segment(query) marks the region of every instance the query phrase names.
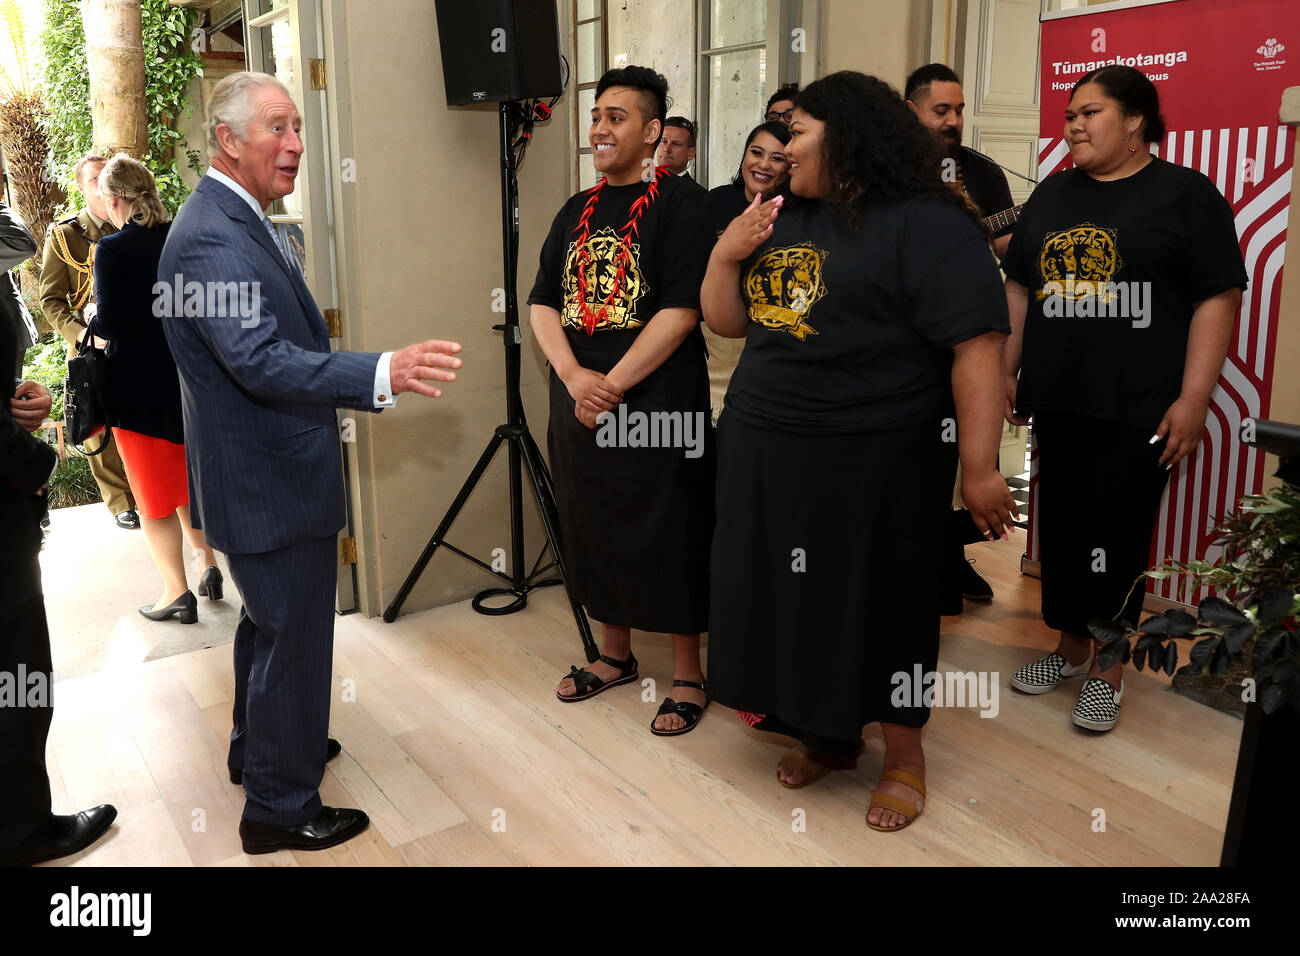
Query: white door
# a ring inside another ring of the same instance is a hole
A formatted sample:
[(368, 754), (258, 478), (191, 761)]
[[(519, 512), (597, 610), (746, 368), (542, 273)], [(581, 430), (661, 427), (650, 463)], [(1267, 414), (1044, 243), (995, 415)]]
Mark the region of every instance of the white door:
[[(304, 152), (294, 193), (277, 200), (268, 213), (284, 242), (298, 253), (303, 264), (305, 279), (321, 311), (330, 317), (338, 302), (333, 236), (328, 121), (325, 98), (324, 57), (319, 0), (244, 0), (246, 52), (249, 69), (275, 75), (290, 91), (303, 117)], [(337, 592), (337, 611), (350, 611), (356, 608), (357, 590), (355, 563), (341, 564)], [(344, 486), (347, 499), (347, 522), (340, 534), (340, 555), (344, 552), (343, 544), (352, 540), (352, 508), (347, 477), (348, 457), (344, 448)], [(333, 349), (338, 347), (337, 337), (331, 339)]]

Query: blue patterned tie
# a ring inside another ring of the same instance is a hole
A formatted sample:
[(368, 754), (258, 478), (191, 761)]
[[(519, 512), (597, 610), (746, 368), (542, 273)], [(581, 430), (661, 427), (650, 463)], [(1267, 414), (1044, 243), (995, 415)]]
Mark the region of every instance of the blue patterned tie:
[(267, 217), (263, 217), (262, 221), (269, 233), (274, 243), (289, 267), (291, 272), (296, 275), (300, 274), (296, 257), (289, 254), (286, 250), (274, 225)]

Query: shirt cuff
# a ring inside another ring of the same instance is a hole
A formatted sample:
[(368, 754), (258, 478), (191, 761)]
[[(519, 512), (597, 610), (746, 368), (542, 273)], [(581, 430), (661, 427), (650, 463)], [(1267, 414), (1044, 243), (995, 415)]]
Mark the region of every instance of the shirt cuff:
[(391, 392), (390, 373), (390, 364), (391, 358), (394, 353), (390, 351), (381, 354), (376, 367), (373, 395), (373, 403), (375, 408), (386, 408), (395, 406), (396, 398)]

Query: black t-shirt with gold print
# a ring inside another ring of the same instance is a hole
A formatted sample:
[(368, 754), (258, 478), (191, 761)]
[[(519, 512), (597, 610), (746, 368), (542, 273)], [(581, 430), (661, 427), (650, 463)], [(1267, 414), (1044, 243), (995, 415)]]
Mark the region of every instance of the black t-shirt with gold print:
[(1003, 266), (1008, 277), (1029, 290), (1016, 408), (1024, 415), (1040, 411), (1066, 411), (1153, 429), (1180, 394), (1191, 318), (1197, 303), (1233, 288), (1246, 288), (1247, 278), (1229, 204), (1205, 174), (1154, 157), (1143, 169), (1120, 180), (1098, 181), (1076, 167), (1053, 174), (1036, 187), (1013, 234)]
[[(619, 292), (594, 330), (594, 336), (614, 335), (631, 339), (661, 310), (667, 308), (699, 309), (699, 293), (714, 238), (704, 190), (677, 177), (665, 176), (659, 178), (658, 197), (641, 215)], [(557, 214), (541, 252), (538, 272), (527, 302), (555, 308), (578, 356), (591, 338), (584, 329), (578, 301), (578, 224), (590, 192), (585, 190), (571, 197)], [(587, 304), (596, 315), (612, 290), (618, 273), (615, 261), (632, 204), (647, 192), (648, 184), (640, 182), (626, 186), (603, 186), (589, 224), (587, 280)]]
[(951, 386), (952, 346), (989, 331), (1009, 332), (1006, 302), (998, 270), (982, 231), (961, 208), (935, 199), (878, 200), (865, 205), (851, 231), (837, 210), (825, 202), (788, 199), (768, 240), (741, 266), (742, 293), (751, 323), (740, 362), (729, 386), (726, 413), (763, 427), (827, 434), (877, 431), (931, 423), (938, 429), (953, 409)]

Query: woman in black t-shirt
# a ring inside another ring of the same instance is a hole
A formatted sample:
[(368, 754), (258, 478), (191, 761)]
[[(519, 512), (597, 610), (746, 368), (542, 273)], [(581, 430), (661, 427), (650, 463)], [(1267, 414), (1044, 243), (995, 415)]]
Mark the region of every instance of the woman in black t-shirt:
[(1084, 76), (1072, 89), (1064, 129), (1075, 167), (1052, 175), (1036, 189), (1025, 208), (1003, 262), (1013, 332), (1004, 355), (1007, 420), (1021, 426), (1032, 414), (1038, 453), (1037, 526), (1041, 553), (1042, 607), (1045, 623), (1062, 633), (1056, 650), (1013, 674), (1011, 686), (1030, 694), (1048, 692), (1068, 679), (1087, 676), (1073, 713), (1074, 724), (1099, 732), (1114, 728), (1120, 711), (1122, 664), (1103, 671), (1092, 660), (1091, 620), (1119, 618), (1138, 624), (1144, 591), (1132, 582), (1149, 566), (1151, 538), (1171, 468), (1195, 450), (1204, 432), (1208, 404), (1222, 368), (1246, 276), (1230, 206), (1206, 175), (1151, 156), (1148, 144), (1162, 140), (1165, 130), (1155, 87), (1143, 73), (1130, 67), (1109, 65)]
[[(844, 71), (817, 81), (798, 95), (791, 127), (792, 191), (801, 201), (756, 201), (730, 224), (714, 248), (701, 296), (704, 319), (716, 333), (747, 339), (719, 424), (717, 513), (712, 560), (709, 668), (715, 699), (738, 710), (751, 726), (797, 737), (803, 747), (782, 757), (776, 776), (784, 786), (796, 788), (857, 761), (864, 724), (880, 721), (885, 739), (884, 771), (866, 820), (876, 830), (900, 830), (920, 813), (925, 792), (921, 727), (927, 721), (939, 650), (939, 571), (958, 450), (964, 467), (963, 495), (979, 527), (997, 538), (1010, 531), (1015, 504), (996, 466), (1000, 427), (999, 354), (1008, 325), (997, 269), (981, 227), (942, 180), (936, 146), (895, 91), (874, 77)], [(897, 479), (898, 462), (907, 461), (910, 484), (901, 500)]]
[(757, 125), (747, 137), (743, 154), (737, 172), (729, 182), (708, 191), (709, 205), (716, 232), (721, 234), (734, 218), (743, 212), (756, 195), (761, 194), (766, 199), (788, 192), (789, 176), (789, 161), (785, 152), (791, 134), (785, 123), (773, 121)]
[[(784, 151), (791, 135), (785, 122), (771, 121), (756, 126), (749, 134), (737, 173), (730, 182), (709, 190), (708, 197), (710, 212), (716, 233), (720, 235), (735, 217), (740, 215), (758, 194), (769, 200), (780, 193), (788, 196), (789, 162)], [(723, 408), (726, 392), (744, 346), (744, 340), (723, 338), (705, 327), (704, 336), (708, 351), (711, 415), (715, 424)]]

